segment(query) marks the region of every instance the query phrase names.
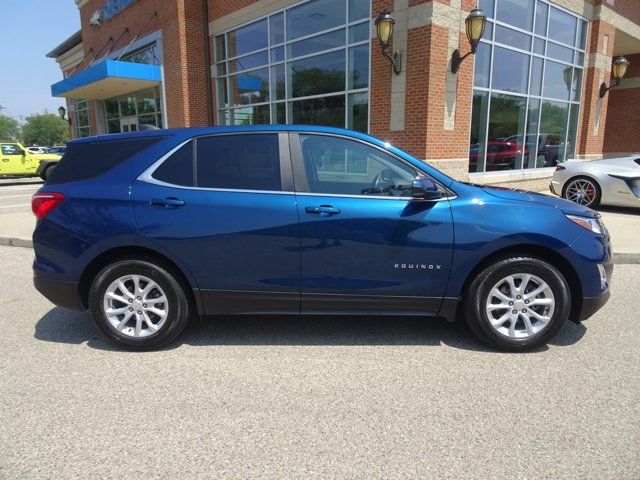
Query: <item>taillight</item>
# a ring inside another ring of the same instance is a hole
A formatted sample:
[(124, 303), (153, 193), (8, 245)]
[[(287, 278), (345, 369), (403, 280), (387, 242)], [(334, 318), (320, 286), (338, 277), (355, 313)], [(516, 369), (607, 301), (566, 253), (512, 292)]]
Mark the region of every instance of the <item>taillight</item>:
[(566, 167), (559, 165), (558, 164), (555, 170), (556, 171), (561, 171), (566, 169)]
[(56, 207), (65, 199), (64, 194), (52, 192), (45, 192), (41, 193), (36, 193), (32, 198), (32, 210), (36, 217), (43, 219)]

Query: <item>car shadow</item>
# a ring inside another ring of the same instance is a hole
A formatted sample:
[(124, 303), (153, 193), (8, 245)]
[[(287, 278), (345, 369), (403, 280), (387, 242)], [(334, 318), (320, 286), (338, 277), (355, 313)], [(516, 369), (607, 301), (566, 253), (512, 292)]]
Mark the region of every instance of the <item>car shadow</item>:
[(44, 181), (40, 179), (35, 179), (32, 181), (10, 181), (0, 182), (0, 191), (2, 187), (19, 186), (26, 186), (43, 185)]
[[(409, 345), (438, 347), (444, 345), (462, 350), (496, 352), (479, 341), (464, 322), (449, 323), (440, 318), (389, 316), (298, 316), (294, 315), (278, 316), (244, 316), (198, 317), (192, 320), (177, 340), (162, 349), (174, 349), (184, 344), (195, 346), (247, 345), (304, 346), (401, 346)], [(81, 345), (85, 343), (90, 347), (102, 350), (118, 351), (122, 350), (107, 341), (94, 326), (88, 313), (71, 311), (56, 307), (42, 317), (35, 325), (35, 338), (49, 342)], [(564, 329), (549, 344), (559, 346), (573, 345), (582, 338), (587, 330), (584, 324), (577, 325), (569, 322)], [(548, 350), (548, 346), (542, 346), (532, 353)]]
[(630, 214), (636, 215), (640, 215), (640, 208), (630, 207), (620, 207), (616, 206), (600, 205), (595, 209), (600, 212), (611, 213), (623, 214), (632, 215)]

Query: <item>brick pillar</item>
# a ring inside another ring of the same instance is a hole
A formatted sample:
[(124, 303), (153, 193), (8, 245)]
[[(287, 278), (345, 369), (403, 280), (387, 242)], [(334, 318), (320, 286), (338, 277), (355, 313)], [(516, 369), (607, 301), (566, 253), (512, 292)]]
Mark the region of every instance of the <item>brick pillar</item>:
[(610, 157), (640, 153), (640, 135), (638, 135), (638, 125), (640, 125), (640, 52), (632, 55), (624, 55), (631, 62), (628, 70), (620, 85), (611, 89), (608, 93), (608, 102), (603, 151), (605, 156)]
[(164, 70), (167, 112), (165, 114), (170, 128), (198, 126), (208, 125), (208, 104), (206, 75), (208, 75), (205, 55), (207, 38), (205, 31), (206, 20), (203, 15), (203, 5), (201, 0), (176, 0), (167, 3), (161, 19), (163, 30), (164, 41)]
[(601, 158), (602, 156), (605, 133), (605, 123), (607, 116), (607, 108), (609, 100), (609, 93), (601, 100), (599, 94), (600, 85), (604, 82), (610, 84), (611, 65), (615, 38), (615, 28), (599, 19), (590, 24), (590, 34), (587, 49), (587, 67), (585, 71), (582, 104), (582, 112), (579, 125), (576, 157), (581, 158)]
[(388, 60), (381, 56), (377, 38), (372, 41), (371, 89), (371, 134), (382, 138), (458, 178), (465, 179), (467, 175), (469, 130), (472, 99), (471, 86), (473, 71), (473, 58), (466, 60), (457, 74), (450, 73), (450, 58), (454, 48), (459, 48), (463, 56), (470, 48), (464, 32), (464, 19), (474, 4), (468, 0), (451, 0), (450, 4), (417, 0), (373, 0), (372, 12), (374, 19), (380, 11), (386, 8), (394, 14), (397, 18), (393, 49), (399, 49), (403, 53), (402, 74), (396, 77), (392, 72)]

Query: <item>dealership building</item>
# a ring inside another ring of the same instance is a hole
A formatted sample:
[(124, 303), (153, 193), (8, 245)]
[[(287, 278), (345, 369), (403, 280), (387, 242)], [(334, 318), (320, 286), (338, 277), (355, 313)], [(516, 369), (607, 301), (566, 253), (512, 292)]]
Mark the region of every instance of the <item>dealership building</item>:
[[(144, 124), (165, 128), (211, 125), (289, 124), (316, 124), (348, 128), (378, 136), (456, 177), (478, 183), (508, 183), (526, 188), (544, 188), (556, 164), (567, 159), (594, 159), (640, 152), (640, 2), (634, 0), (272, 0), (76, 0), (82, 28), (47, 54), (58, 62), (64, 78), (50, 87), (66, 108), (73, 137), (140, 130)], [(475, 52), (464, 59), (454, 74), (451, 59), (456, 48), (462, 56), (471, 51), (465, 20), (477, 6), (487, 18)], [(396, 19), (386, 55), (382, 53), (375, 21), (385, 10)], [(616, 79), (622, 71), (620, 56), (630, 62), (623, 77)]]

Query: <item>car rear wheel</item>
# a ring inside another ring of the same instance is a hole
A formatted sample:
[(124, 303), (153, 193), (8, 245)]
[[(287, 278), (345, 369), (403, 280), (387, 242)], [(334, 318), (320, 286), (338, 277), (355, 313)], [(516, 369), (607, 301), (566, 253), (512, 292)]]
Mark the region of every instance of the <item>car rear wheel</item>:
[(495, 348), (506, 351), (525, 351), (546, 343), (562, 329), (570, 314), (571, 296), (568, 284), (563, 275), (551, 264), (539, 258), (519, 257), (512, 257), (503, 259), (490, 265), (476, 276), (467, 289), (465, 310), (466, 320), (473, 332), (485, 343)]
[(564, 188), (563, 197), (568, 200), (590, 208), (595, 208), (599, 205), (601, 197), (601, 191), (600, 187), (596, 181), (587, 177), (576, 177), (569, 180)]
[(183, 287), (171, 270), (165, 266), (144, 260), (129, 259), (116, 262), (104, 268), (95, 278), (89, 291), (89, 304), (93, 320), (100, 331), (112, 342), (124, 348), (138, 350), (147, 350), (160, 347), (174, 340), (182, 331), (188, 322), (191, 309), (190, 303)]

